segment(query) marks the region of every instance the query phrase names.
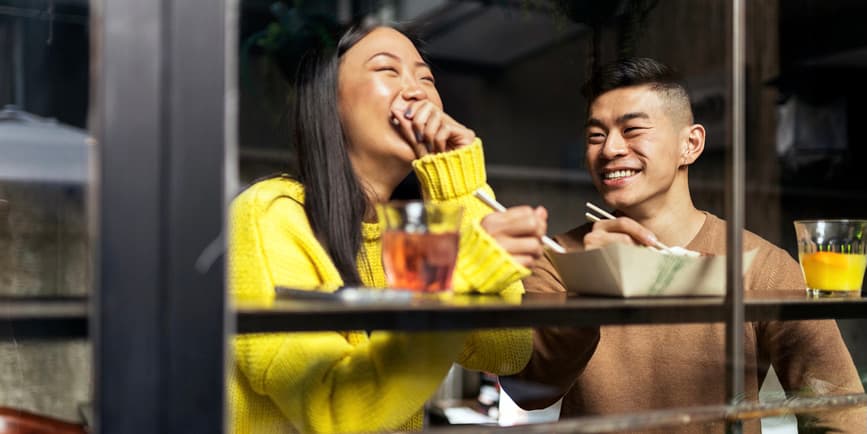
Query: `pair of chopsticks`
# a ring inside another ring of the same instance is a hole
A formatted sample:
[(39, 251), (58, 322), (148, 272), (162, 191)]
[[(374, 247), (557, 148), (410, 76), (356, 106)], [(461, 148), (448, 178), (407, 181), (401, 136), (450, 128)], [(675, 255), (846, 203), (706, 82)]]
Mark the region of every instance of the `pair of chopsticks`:
[[(488, 195), (482, 190), (475, 190), (474, 195), (488, 206), (496, 211), (501, 212), (506, 211), (506, 208), (494, 199)], [(543, 235), (541, 239), (542, 243), (547, 247), (557, 253), (566, 253), (565, 249), (555, 241), (546, 235)]]
[[(591, 210), (596, 212), (606, 219), (616, 219), (616, 217), (603, 209), (587, 201), (585, 204)], [(585, 217), (589, 220), (595, 222), (601, 221), (603, 219), (595, 215), (590, 212), (585, 212)], [(671, 250), (669, 247), (657, 240), (655, 240), (654, 247), (658, 248), (657, 249), (669, 251)]]

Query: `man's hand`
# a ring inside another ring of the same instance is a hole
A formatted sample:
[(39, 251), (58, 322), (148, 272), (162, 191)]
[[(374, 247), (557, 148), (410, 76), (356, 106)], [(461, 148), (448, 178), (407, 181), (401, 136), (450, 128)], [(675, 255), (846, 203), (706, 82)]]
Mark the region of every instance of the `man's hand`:
[(657, 242), (655, 235), (649, 230), (637, 222), (627, 217), (619, 217), (615, 219), (603, 220), (594, 223), (592, 230), (585, 235), (583, 241), (585, 250), (590, 250), (600, 248), (612, 243), (622, 243), (636, 245), (654, 246)]
[(532, 208), (528, 206), (509, 207), (505, 212), (495, 212), (484, 217), (481, 222), (482, 228), (487, 232), (510, 254), (523, 266), (527, 267), (543, 255), (543, 246), (540, 239), (547, 231), (547, 210), (542, 207)]

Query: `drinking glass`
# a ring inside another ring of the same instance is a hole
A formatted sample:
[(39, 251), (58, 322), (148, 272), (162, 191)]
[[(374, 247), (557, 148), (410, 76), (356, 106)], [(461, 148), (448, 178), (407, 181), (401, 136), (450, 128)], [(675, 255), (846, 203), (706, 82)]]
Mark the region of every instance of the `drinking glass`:
[(817, 297), (859, 297), (867, 262), (867, 238), (865, 232), (867, 228), (867, 220), (798, 220), (794, 222), (798, 245), (799, 259), (806, 282), (808, 294)]
[(463, 211), (460, 205), (449, 203), (437, 203), (418, 201), (396, 201), (377, 205), (378, 216), (384, 227), (382, 239), (382, 257), (389, 287), (420, 292), (437, 292), (452, 289), (452, 278), (458, 251), (460, 223)]

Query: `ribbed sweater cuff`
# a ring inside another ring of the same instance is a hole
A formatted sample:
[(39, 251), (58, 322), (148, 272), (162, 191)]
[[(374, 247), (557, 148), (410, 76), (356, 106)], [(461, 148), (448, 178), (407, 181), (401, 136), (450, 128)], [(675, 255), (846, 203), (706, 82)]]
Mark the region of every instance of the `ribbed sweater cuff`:
[(531, 274), (530, 270), (520, 264), (507, 252), (481, 227), (479, 223), (475, 222), (472, 229), (463, 234), (460, 243), (460, 254), (458, 258), (455, 277), (456, 281), (454, 286), (456, 292), (468, 292), (474, 290), (481, 293), (499, 293), (506, 289), (513, 283)]
[(477, 137), (471, 145), (447, 152), (427, 155), (413, 162), (413, 166), (427, 199), (435, 201), (444, 201), (467, 195), (486, 184), (486, 176), (484, 162), (484, 157), (481, 140)]

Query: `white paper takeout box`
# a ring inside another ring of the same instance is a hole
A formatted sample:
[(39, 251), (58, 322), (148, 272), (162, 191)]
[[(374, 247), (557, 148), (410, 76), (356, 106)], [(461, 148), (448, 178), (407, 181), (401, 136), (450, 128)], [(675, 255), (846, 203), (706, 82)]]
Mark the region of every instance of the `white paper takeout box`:
[[(695, 257), (664, 254), (649, 248), (623, 244), (610, 244), (602, 248), (583, 252), (574, 252), (563, 254), (550, 252), (553, 261), (570, 292), (621, 297), (682, 296), (721, 296), (725, 294), (725, 279), (726, 263), (724, 255)], [(756, 253), (755, 249), (743, 254), (743, 272), (747, 271)]]

